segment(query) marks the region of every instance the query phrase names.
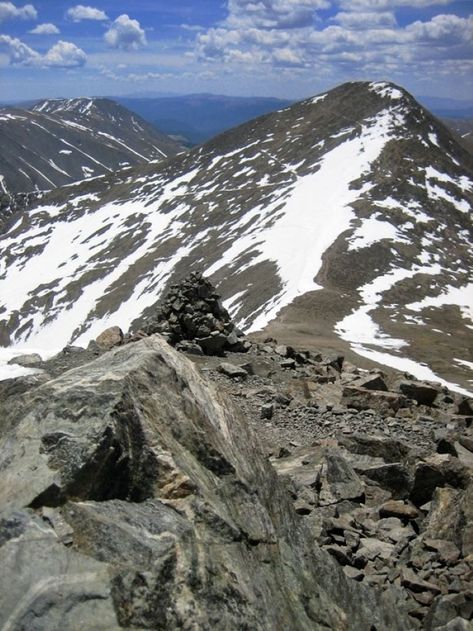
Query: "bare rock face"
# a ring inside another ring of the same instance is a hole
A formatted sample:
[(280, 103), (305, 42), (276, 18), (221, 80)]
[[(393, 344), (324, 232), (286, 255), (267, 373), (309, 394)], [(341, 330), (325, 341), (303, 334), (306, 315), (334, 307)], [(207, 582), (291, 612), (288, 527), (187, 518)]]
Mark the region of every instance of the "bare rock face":
[(175, 352), (160, 336), (154, 336), (115, 349), (93, 361), (16, 396), (9, 396), (0, 406), (0, 627), (11, 629), (217, 629), (278, 629), (346, 631), (350, 629), (405, 630), (409, 624), (388, 593), (378, 596), (370, 588), (347, 579), (334, 560), (315, 543), (313, 536), (293, 509), (288, 492), (268, 462), (260, 454), (253, 435), (240, 413), (208, 384), (187, 359)]

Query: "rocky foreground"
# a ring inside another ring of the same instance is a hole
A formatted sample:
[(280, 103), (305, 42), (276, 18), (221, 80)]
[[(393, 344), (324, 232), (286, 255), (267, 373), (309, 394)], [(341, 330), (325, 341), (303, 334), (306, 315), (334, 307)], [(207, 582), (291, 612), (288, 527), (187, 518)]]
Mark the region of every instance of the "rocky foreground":
[(341, 355), (327, 356), (278, 344), (275, 340), (253, 343), (234, 327), (210, 285), (197, 274), (173, 289), (146, 327), (125, 336), (117, 326), (105, 332), (85, 349), (70, 347), (48, 362), (32, 357), (15, 360), (39, 368), (37, 375), (0, 382), (0, 628), (5, 629), (203, 629), (470, 630), (473, 611), (473, 402), (434, 384), (420, 383), (406, 376), (362, 371), (346, 363)]

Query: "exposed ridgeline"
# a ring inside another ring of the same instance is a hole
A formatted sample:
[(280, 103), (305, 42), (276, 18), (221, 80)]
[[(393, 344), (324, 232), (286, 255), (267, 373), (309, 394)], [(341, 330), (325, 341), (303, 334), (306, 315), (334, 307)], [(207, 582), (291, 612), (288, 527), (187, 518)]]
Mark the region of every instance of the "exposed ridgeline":
[[(202, 342), (201, 331), (187, 329), (179, 314), (206, 314), (210, 337), (235, 330), (208, 282), (194, 274), (174, 289), (143, 329), (123, 336), (118, 326), (103, 332), (86, 350), (69, 346), (48, 362), (29, 357), (44, 372), (0, 383), (0, 565), (0, 627), (11, 629), (175, 629), (386, 631), (468, 629), (472, 610), (473, 494), (473, 401), (406, 376), (394, 382), (381, 373), (362, 372), (339, 355), (330, 356), (282, 345), (271, 339), (259, 344), (240, 338), (240, 352), (221, 348), (224, 360)], [(187, 356), (176, 351), (161, 336), (145, 332), (159, 326)]]
[(456, 141), (449, 131), (402, 89), (387, 83), (351, 83), (245, 124), (184, 155), (159, 164), (147, 165), (52, 192), (10, 226), (0, 241), (3, 256), (0, 265), (0, 344), (26, 343), (37, 348), (85, 343), (109, 325), (119, 321), (124, 328), (138, 327), (154, 309), (156, 301), (169, 286), (191, 270), (202, 269), (218, 287), (228, 311), (244, 332), (260, 330), (272, 322), (272, 336), (288, 341), (296, 334), (304, 347), (319, 335), (329, 345), (434, 380), (437, 376), (471, 391), (468, 374), (471, 316), (469, 312), (472, 260), (470, 211), (473, 197), (473, 158)]
[(0, 109), (0, 139), (2, 150), (0, 157), (0, 193), (15, 193), (39, 190), (49, 190), (81, 180), (111, 173), (118, 169), (151, 161), (161, 161), (178, 153), (182, 149), (176, 142), (127, 109), (108, 99), (87, 98), (45, 100), (28, 110), (9, 108)]

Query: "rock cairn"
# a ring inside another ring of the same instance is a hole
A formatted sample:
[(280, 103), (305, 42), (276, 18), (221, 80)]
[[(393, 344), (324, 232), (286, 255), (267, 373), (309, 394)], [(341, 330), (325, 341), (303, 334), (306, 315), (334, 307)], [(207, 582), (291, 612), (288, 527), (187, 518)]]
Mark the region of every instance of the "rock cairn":
[(243, 333), (232, 323), (228, 311), (222, 306), (220, 298), (212, 284), (198, 272), (193, 272), (187, 278), (171, 287), (162, 304), (154, 315), (142, 329), (148, 335), (159, 333), (172, 345), (183, 351), (199, 355), (216, 355), (223, 356), (225, 351), (238, 352), (247, 352), (251, 347), (251, 343), (245, 340)]

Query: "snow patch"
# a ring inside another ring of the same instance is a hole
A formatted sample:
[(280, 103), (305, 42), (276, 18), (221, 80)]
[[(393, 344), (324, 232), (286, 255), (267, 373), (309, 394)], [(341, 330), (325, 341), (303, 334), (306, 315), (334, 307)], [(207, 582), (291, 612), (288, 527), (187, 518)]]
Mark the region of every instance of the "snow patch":
[(436, 296), (427, 297), (421, 301), (410, 303), (405, 307), (412, 311), (421, 311), (426, 308), (431, 307), (440, 307), (444, 305), (455, 305), (459, 307), (465, 319), (473, 320), (473, 282), (463, 287), (456, 287), (450, 286), (445, 289), (445, 291)]
[(325, 93), (317, 96), (316, 96), (309, 101), (310, 104), (313, 105), (318, 103), (322, 101), (326, 98), (327, 94)]
[(403, 98), (403, 93), (399, 90), (395, 88), (390, 84), (386, 82), (372, 82), (369, 87), (369, 88), (383, 98), (390, 98), (394, 100), (398, 100)]
[(463, 388), (455, 383), (449, 382), (439, 377), (426, 365), (401, 356), (395, 356), (387, 353), (365, 348), (361, 345), (353, 344), (352, 348), (356, 353), (373, 361), (413, 375), (416, 379), (434, 382), (436, 382), (456, 392), (469, 396), (473, 396), (473, 392)]
[(354, 232), (351, 238), (348, 248), (349, 251), (356, 251), (369, 246), (384, 239), (387, 239), (398, 242), (408, 243), (410, 241), (402, 236), (395, 226), (387, 221), (379, 220), (374, 216), (363, 220), (362, 223)]

